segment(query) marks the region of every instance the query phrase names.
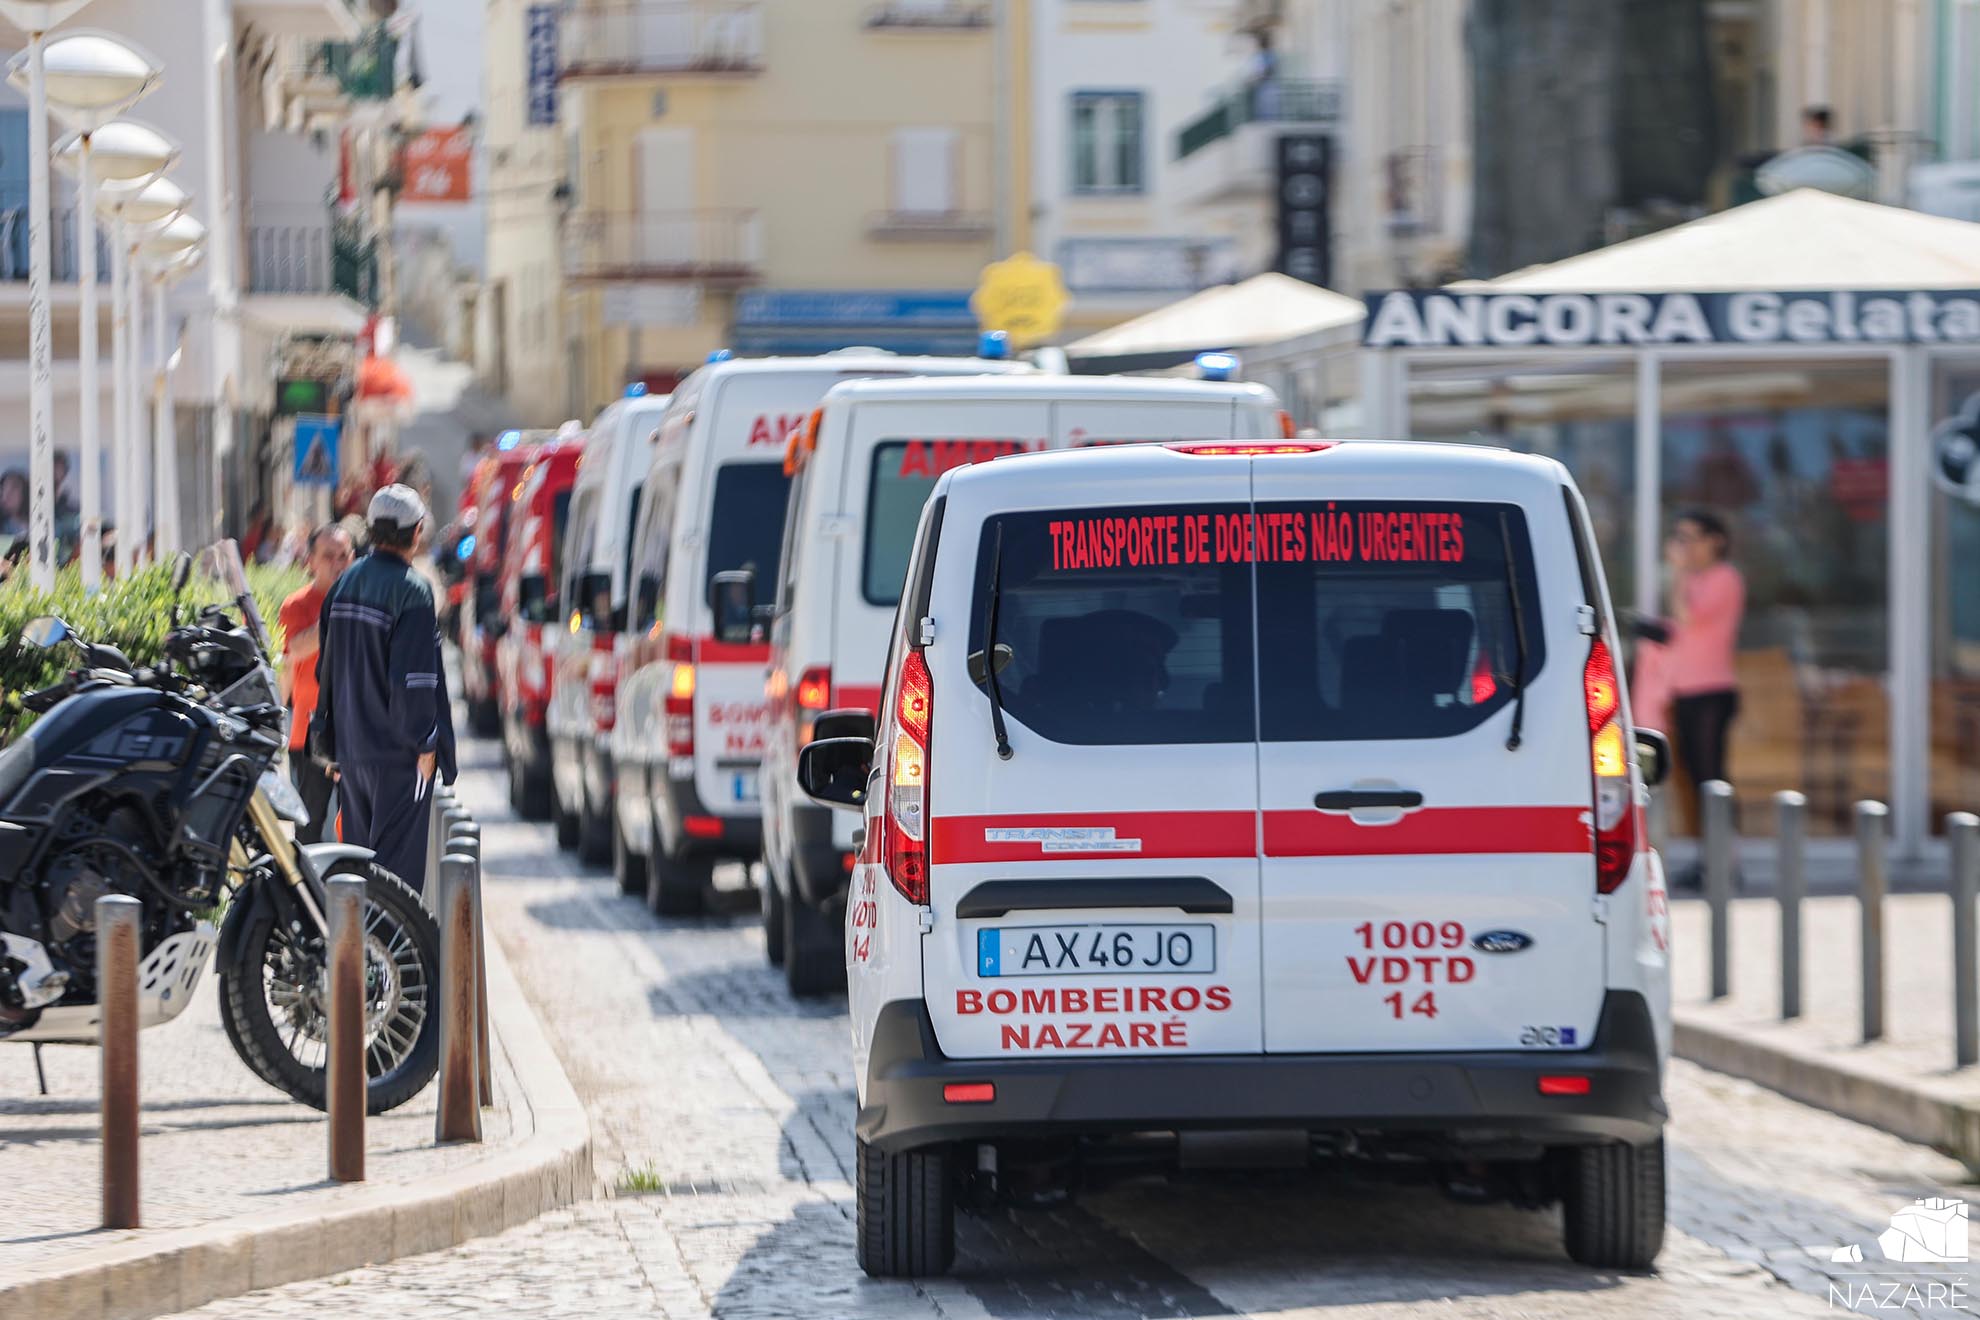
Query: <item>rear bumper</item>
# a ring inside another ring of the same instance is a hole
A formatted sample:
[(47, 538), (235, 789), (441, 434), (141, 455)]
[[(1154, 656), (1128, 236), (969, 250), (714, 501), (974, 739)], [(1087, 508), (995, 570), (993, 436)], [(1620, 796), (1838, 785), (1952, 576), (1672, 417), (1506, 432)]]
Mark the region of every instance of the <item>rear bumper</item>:
[(676, 859), (694, 856), (712, 856), (754, 862), (762, 853), (762, 829), (760, 816), (723, 816), (708, 811), (699, 796), (692, 779), (672, 779), (663, 763), (649, 771), (653, 782), (651, 794), (659, 838), (668, 855)]
[[(955, 1061), (942, 1056), (923, 1001), (905, 1000), (885, 1004), (875, 1024), (865, 1097), (856, 1122), (860, 1137), (886, 1151), (950, 1141), (1120, 1131), (1211, 1129), (1302, 1129), (1316, 1132), (1419, 1133), (1482, 1141), (1513, 1139), (1546, 1145), (1621, 1140), (1639, 1144), (1657, 1137), (1667, 1117), (1649, 1006), (1636, 992), (1610, 991), (1591, 1048), (1583, 1051), (1064, 1058)], [(1587, 1076), (1591, 1084), (1586, 1096), (1541, 1095), (1537, 1083), (1541, 1074)], [(994, 1101), (951, 1105), (942, 1098), (945, 1084), (994, 1082)]]

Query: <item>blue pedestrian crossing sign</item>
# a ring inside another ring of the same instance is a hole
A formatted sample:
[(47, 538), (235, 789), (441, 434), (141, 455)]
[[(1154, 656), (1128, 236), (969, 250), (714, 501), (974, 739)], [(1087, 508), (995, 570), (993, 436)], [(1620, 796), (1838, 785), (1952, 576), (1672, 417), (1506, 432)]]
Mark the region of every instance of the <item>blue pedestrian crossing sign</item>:
[(341, 429), (341, 419), (322, 415), (300, 414), (294, 418), (295, 485), (333, 487), (337, 484), (339, 468), (338, 451)]

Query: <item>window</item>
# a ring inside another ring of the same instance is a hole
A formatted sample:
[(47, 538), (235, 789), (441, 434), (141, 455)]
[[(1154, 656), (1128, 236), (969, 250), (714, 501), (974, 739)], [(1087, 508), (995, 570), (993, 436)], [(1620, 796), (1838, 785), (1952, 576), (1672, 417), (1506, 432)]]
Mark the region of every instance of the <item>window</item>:
[(958, 211), (958, 134), (953, 128), (905, 128), (895, 130), (892, 137), (891, 186), (890, 208), (895, 214), (906, 216), (948, 216)]
[(559, 597), (552, 593), (552, 585), (560, 581), (563, 561), (563, 541), (568, 525), (572, 496), (569, 489), (557, 493), (553, 500), (552, 527), (547, 545), (546, 573), (540, 574), (525, 570), (518, 579), (519, 613), (524, 622), (532, 624), (556, 623)]
[(791, 611), (801, 564), (802, 528), (806, 515), (806, 498), (812, 487), (811, 476), (813, 465), (807, 462), (799, 464), (791, 479), (782, 534), (781, 557), (775, 601), (777, 617), (780, 624)]
[(678, 489), (677, 481), (662, 475), (651, 484), (632, 547), (632, 607), (629, 626), (633, 632), (663, 631), (666, 623), (665, 596)]
[(1144, 190), (1144, 95), (1139, 92), (1076, 92), (1072, 94), (1073, 193), (1080, 194), (1137, 193)]
[[(1008, 715), (1046, 739), (1078, 745), (1250, 742), (1253, 738), (1251, 565), (1243, 563), (1151, 563), (1138, 554), (1100, 567), (1062, 552), (1067, 526), (1196, 518), (1241, 516), (1245, 506), (1125, 507), (1012, 514), (986, 522), (979, 548), (977, 588), (967, 649), (974, 655), (990, 644), (1010, 657), (997, 671), (1000, 695)], [(987, 638), (993, 581), (998, 599), (996, 638)]]
[[(1544, 664), (1543, 616), (1523, 515), (1510, 505), (1340, 502), (1258, 504), (1257, 516), (1292, 515), (1303, 528), (1306, 551), (1296, 562), (1259, 562), (1258, 656), (1265, 742), (1440, 738), (1473, 730), (1510, 702), (1520, 671), (1520, 624), (1524, 624), (1524, 679), (1530, 683)], [(1517, 574), (1517, 615), (1510, 583)]]
[(575, 611), (586, 607), (581, 581), (589, 567), (596, 537), (596, 488), (577, 494), (573, 502), (564, 577), (559, 597), (570, 604)]
[(920, 514), (940, 475), (954, 467), (1041, 447), (1043, 443), (1011, 439), (899, 439), (882, 441), (874, 450), (868, 493), (861, 594), (869, 604), (890, 607), (898, 604)]
[(717, 472), (708, 536), (707, 577), (702, 586), (703, 594), (717, 572), (747, 569), (756, 573), (758, 599), (762, 599), (769, 586), (769, 579), (779, 562), (789, 483), (780, 462), (726, 463)]

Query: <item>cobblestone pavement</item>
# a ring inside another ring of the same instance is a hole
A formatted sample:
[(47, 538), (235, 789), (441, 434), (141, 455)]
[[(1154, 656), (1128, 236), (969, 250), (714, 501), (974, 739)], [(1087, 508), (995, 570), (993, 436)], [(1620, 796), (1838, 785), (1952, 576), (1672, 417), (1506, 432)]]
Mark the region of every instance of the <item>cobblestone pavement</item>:
[(734, 892), (725, 915), (698, 922), (658, 922), (601, 876), (585, 875), (556, 851), (547, 828), (508, 822), (485, 758), (462, 790), (485, 829), (490, 920), (593, 1114), (603, 1189), (596, 1200), (450, 1251), (205, 1307), (202, 1320), (407, 1314), (621, 1317), (1198, 1317), (1244, 1315), (1362, 1317), (1415, 1315), (1429, 1302), (1447, 1317), (1757, 1317), (1829, 1315), (1830, 1271), (1829, 1253), (1839, 1242), (1871, 1242), (1894, 1209), (1919, 1196), (1960, 1193), (1958, 1166), (1932, 1152), (1679, 1062), (1670, 1076), (1673, 1229), (1655, 1275), (1583, 1271), (1561, 1255), (1556, 1214), (1456, 1205), (1430, 1189), (1373, 1182), (1258, 1178), (1128, 1183), (1064, 1208), (963, 1215), (954, 1276), (915, 1284), (865, 1281), (852, 1255), (852, 1098), (843, 1003), (795, 1004), (764, 961), (751, 899)]
[[(146, 1230), (178, 1227), (317, 1203), (330, 1205), (353, 1190), (326, 1180), (326, 1128), (323, 1114), (291, 1100), (253, 1075), (230, 1047), (218, 1017), (217, 977), (210, 971), (180, 1018), (141, 1034), (141, 1204)], [(45, 1046), (42, 1053), (50, 1094), (40, 1095), (29, 1046), (0, 1044), (0, 1279), (12, 1271), (46, 1266), (66, 1251), (103, 1246), (138, 1234), (100, 1230), (99, 1057), (94, 1047)], [(408, 1182), (474, 1161), (509, 1140), (517, 1088), (497, 1049), (498, 1108), (485, 1115), (484, 1146), (434, 1146), (435, 1092), (431, 1087), (407, 1105), (367, 1121), (367, 1172), (371, 1182)]]

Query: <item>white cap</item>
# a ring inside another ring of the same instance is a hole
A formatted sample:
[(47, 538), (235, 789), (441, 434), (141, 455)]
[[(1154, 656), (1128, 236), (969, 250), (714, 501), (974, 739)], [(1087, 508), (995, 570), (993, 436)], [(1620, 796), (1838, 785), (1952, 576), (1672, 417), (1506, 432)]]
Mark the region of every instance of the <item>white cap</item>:
[(409, 486), (394, 483), (379, 489), (372, 498), (368, 508), (367, 521), (371, 523), (390, 523), (404, 529), (410, 529), (426, 519), (428, 511), (417, 492)]

